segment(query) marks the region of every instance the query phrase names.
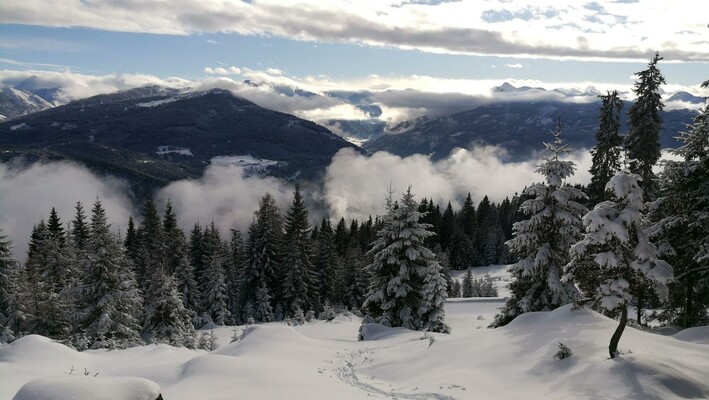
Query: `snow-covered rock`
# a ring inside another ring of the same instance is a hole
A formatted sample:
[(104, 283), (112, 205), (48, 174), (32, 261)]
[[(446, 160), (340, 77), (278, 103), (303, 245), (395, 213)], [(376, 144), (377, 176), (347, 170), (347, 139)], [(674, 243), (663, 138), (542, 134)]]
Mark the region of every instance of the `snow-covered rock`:
[(95, 377), (75, 375), (35, 379), (25, 384), (12, 400), (154, 400), (161, 398), (159, 386), (155, 383), (144, 378), (126, 377)]

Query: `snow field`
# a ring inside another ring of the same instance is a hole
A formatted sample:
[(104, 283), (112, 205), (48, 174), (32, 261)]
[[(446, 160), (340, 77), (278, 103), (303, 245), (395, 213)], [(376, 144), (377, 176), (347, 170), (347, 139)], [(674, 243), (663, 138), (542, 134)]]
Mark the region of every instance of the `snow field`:
[[(661, 399), (709, 397), (709, 348), (706, 327), (688, 329), (673, 336), (662, 336), (628, 327), (620, 343), (621, 356), (611, 361), (607, 354), (608, 341), (618, 323), (590, 310), (572, 311), (569, 305), (550, 312), (527, 313), (505, 327), (493, 330), (485, 329), (504, 300), (471, 298), (450, 300), (446, 304), (447, 322), (452, 328), (452, 334), (430, 334), (402, 329), (378, 329), (374, 340), (356, 341), (360, 319), (354, 316), (339, 316), (331, 322), (315, 321), (294, 328), (278, 322), (245, 327), (214, 327), (219, 348), (210, 353), (161, 345), (144, 346), (125, 350), (104, 350), (77, 352), (40, 336), (32, 335), (0, 348), (0, 398), (11, 399), (23, 384), (35, 378), (66, 375), (73, 365), (78, 375), (85, 370), (103, 377), (132, 376), (147, 378), (158, 383), (166, 400), (255, 398), (262, 399), (394, 399), (469, 399), (492, 398), (519, 399)], [(572, 348), (573, 356), (561, 361), (553, 359), (559, 341)], [(238, 337), (245, 328), (247, 332), (240, 341), (229, 343), (235, 328)]]

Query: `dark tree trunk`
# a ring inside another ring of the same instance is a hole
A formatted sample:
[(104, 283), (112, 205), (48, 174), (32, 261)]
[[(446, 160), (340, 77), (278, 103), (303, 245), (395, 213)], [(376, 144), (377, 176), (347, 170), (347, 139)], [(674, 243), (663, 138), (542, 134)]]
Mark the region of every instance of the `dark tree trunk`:
[(621, 314), (621, 317), (619, 325), (615, 331), (611, 339), (609, 346), (609, 350), (610, 358), (614, 358), (617, 354), (618, 343), (625, 328), (627, 323), (627, 306), (623, 306)]
[(693, 280), (691, 276), (688, 276), (686, 287), (686, 322), (687, 326), (694, 326), (696, 323), (694, 314), (693, 299)]
[(641, 326), (642, 326), (642, 319), (641, 319), (643, 307), (644, 307), (644, 291), (641, 287), (638, 292), (637, 301), (637, 324)]

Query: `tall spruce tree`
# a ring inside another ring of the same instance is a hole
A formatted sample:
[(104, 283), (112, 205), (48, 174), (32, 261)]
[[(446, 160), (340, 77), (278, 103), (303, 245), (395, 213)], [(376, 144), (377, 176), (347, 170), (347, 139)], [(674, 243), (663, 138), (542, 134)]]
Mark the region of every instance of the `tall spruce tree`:
[(318, 301), (315, 282), (314, 269), (312, 262), (312, 244), (310, 240), (310, 225), (308, 221), (308, 211), (305, 205), (298, 185), (295, 186), (294, 198), (285, 218), (284, 255), (282, 267), (283, 276), (282, 289), (282, 302), (284, 310), (288, 317), (293, 317), (296, 309), (307, 310), (313, 309), (314, 303)]
[(340, 270), (340, 265), (334, 239), (334, 234), (329, 219), (323, 218), (320, 227), (317, 239), (317, 256), (315, 262), (315, 267), (317, 278), (318, 290), (319, 296), (322, 302), (328, 301), (332, 304), (339, 302), (338, 289), (338, 278)]
[(228, 307), (228, 291), (226, 275), (227, 252), (219, 232), (213, 220), (209, 227), (205, 232), (205, 272), (201, 283), (202, 305), (205, 311), (205, 315), (209, 320), (221, 325), (231, 321), (232, 317)]
[[(174, 283), (181, 298), (184, 306), (191, 313), (193, 324), (201, 326), (203, 322), (197, 318), (202, 309), (199, 287), (195, 278), (194, 269), (190, 261), (190, 256), (188, 247), (184, 233), (177, 223), (177, 218), (170, 201), (168, 199), (163, 220), (163, 230), (165, 238), (166, 260), (167, 271), (174, 277)], [(171, 291), (171, 282), (164, 282), (160, 290)]]
[(592, 158), (592, 166), (589, 172), (592, 176), (587, 191), (587, 193), (593, 205), (609, 198), (605, 189), (606, 184), (615, 173), (620, 171), (621, 165), (620, 160), (623, 142), (623, 138), (619, 135), (620, 123), (620, 115), (623, 104), (622, 100), (618, 96), (617, 91), (609, 92), (605, 95), (599, 96), (602, 102), (600, 109), (599, 126), (596, 135), (596, 146), (591, 150)]
[(89, 229), (84, 211), (83, 206), (81, 202), (77, 202), (75, 209), (75, 216), (71, 223), (71, 236), (73, 240), (75, 245), (79, 250), (83, 250), (89, 237)]
[(510, 268), (513, 280), (510, 285), (511, 295), (490, 326), (497, 327), (505, 325), (517, 316), (527, 312), (552, 310), (560, 306), (572, 302), (577, 292), (572, 283), (561, 281), (564, 266), (569, 262), (569, 247), (577, 242), (581, 234), (581, 218), (588, 210), (574, 200), (585, 198), (584, 192), (564, 184), (564, 180), (573, 175), (575, 167), (573, 162), (560, 160), (560, 157), (571, 151), (561, 140), (563, 127), (559, 121), (553, 134), (555, 141), (550, 144), (544, 143), (550, 156), (544, 156), (537, 172), (545, 177), (546, 183), (537, 183), (525, 189), (525, 194), (535, 196), (521, 204), (520, 210), (529, 218), (514, 224), (515, 237), (506, 243), (520, 260)]
[(383, 219), (383, 225), (370, 252), (373, 256), (373, 263), (366, 267), (370, 275), (370, 290), (363, 307), (370, 317), (387, 326), (401, 326), (409, 329), (448, 332), (449, 328), (444, 321), (444, 302), (447, 295), (445, 278), (440, 264), (436, 261), (434, 253), (424, 246), (425, 237), (435, 234), (427, 229), (431, 226), (419, 222), (422, 216), (410, 188), (402, 196), (400, 204), (394, 204), (390, 194), (387, 198), (387, 214)]
[(662, 121), (661, 112), (664, 107), (661, 96), (661, 85), (665, 84), (665, 80), (657, 67), (657, 63), (663, 59), (657, 52), (648, 65), (647, 69), (636, 73), (638, 79), (633, 90), (636, 96), (635, 102), (631, 107), (628, 113), (630, 121), (630, 130), (626, 140), (626, 147), (630, 161), (630, 171), (641, 176), (641, 184), (646, 200), (655, 198), (657, 190), (656, 178), (652, 169), (661, 156), (659, 139), (662, 128)]
[[(274, 319), (274, 293), (273, 289), (276, 285), (280, 268), (282, 249), (282, 217), (274, 198), (268, 193), (260, 200), (259, 209), (255, 214), (256, 218), (249, 228), (246, 259), (243, 263), (239, 275), (240, 296), (241, 298), (240, 305), (245, 314), (244, 319), (251, 317), (258, 321), (268, 322)], [(248, 310), (253, 310), (253, 315), (246, 315)]]
[(682, 326), (695, 326), (709, 323), (709, 113), (706, 108), (697, 115), (687, 131), (680, 133), (679, 139), (684, 144), (673, 152), (682, 157), (683, 161), (668, 161), (661, 177), (661, 196), (652, 217), (656, 222), (651, 230), (653, 238), (657, 240), (661, 253), (675, 268), (675, 280), (670, 283), (670, 292), (669, 305), (665, 308), (672, 323)]
[[(66, 304), (62, 302), (57, 294), (58, 290), (55, 272), (58, 265), (61, 250), (55, 233), (51, 232), (43, 219), (33, 229), (25, 268), (27, 289), (26, 296), (22, 296), (23, 300), (27, 302), (26, 309), (26, 322), (28, 331), (38, 334), (58, 339), (64, 339), (68, 333), (68, 322), (63, 318), (66, 314)], [(61, 227), (57, 216), (54, 212), (53, 227), (56, 233), (57, 226)]]
[(368, 275), (365, 269), (367, 265), (367, 257), (359, 246), (353, 246), (348, 249), (346, 256), (342, 262), (340, 285), (340, 290), (341, 300), (342, 304), (352, 310), (361, 308), (368, 293), (369, 287), (369, 280)]
[(226, 262), (226, 280), (228, 299), (228, 308), (232, 315), (234, 321), (240, 323), (245, 321), (240, 319), (241, 312), (239, 300), (239, 271), (245, 258), (245, 248), (241, 232), (236, 229), (231, 229), (231, 234), (228, 249), (228, 256)]
[(138, 233), (139, 248), (138, 252), (137, 273), (138, 282), (141, 288), (145, 292), (147, 304), (151, 302), (151, 293), (148, 289), (151, 283), (150, 280), (157, 271), (164, 271), (166, 267), (165, 238), (160, 217), (152, 198), (149, 197), (145, 200), (142, 212), (142, 221)]
[(446, 209), (442, 216), (441, 224), (438, 236), (440, 245), (442, 250), (446, 251), (450, 245), (454, 231), (455, 227), (455, 216), (450, 202), (448, 202)]
[(0, 227), (0, 326), (7, 326), (9, 315), (8, 311), (9, 307), (8, 300), (10, 298), (11, 290), (13, 286), (12, 280), (12, 276), (16, 267), (17, 261), (12, 257), (11, 250), (11, 242), (2, 234), (2, 230)]
[(633, 299), (633, 286), (653, 287), (662, 297), (666, 297), (667, 291), (666, 284), (672, 277), (672, 268), (657, 256), (657, 250), (642, 230), (643, 212), (645, 208), (639, 175), (620, 172), (611, 179), (606, 187), (613, 195), (611, 200), (600, 203), (582, 219), (586, 231), (583, 239), (571, 248), (572, 260), (565, 268), (564, 281), (576, 281), (584, 291), (584, 300), (589, 299), (603, 310), (620, 316), (620, 322), (610, 341), (609, 352), (611, 358), (616, 357), (618, 344), (627, 322), (627, 308)]
[(101, 203), (98, 199), (93, 206), (89, 230), (89, 238), (86, 244), (87, 263), (82, 275), (80, 291), (79, 307), (75, 316), (79, 329), (85, 336), (88, 342), (88, 347), (96, 348), (103, 347), (125, 347), (141, 343), (138, 323), (142, 307), (142, 301), (132, 267), (118, 238), (110, 232), (105, 212)]

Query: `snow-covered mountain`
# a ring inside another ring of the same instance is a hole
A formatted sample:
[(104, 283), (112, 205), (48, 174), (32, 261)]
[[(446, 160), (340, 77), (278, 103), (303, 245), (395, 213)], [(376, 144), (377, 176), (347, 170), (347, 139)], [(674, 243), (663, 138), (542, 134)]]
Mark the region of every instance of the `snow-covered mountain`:
[(358, 148), (320, 125), (291, 115), (263, 108), (226, 90), (217, 89), (187, 92), (151, 86), (75, 101), (65, 105), (0, 123), (0, 147), (12, 148), (13, 152), (1, 153), (4, 158), (21, 155), (33, 160), (38, 157), (66, 158), (81, 162), (95, 170), (119, 176), (140, 187), (134, 187), (135, 193), (145, 193), (174, 180), (199, 176), (204, 168), (217, 156), (251, 157), (272, 162), (262, 169), (266, 174), (288, 178), (296, 176), (311, 178), (323, 172), (336, 152), (344, 147)]
[(34, 93), (9, 86), (4, 85), (0, 85), (0, 121), (10, 119), (40, 111), (53, 107), (51, 103)]
[[(504, 148), (513, 159), (522, 160), (534, 155), (536, 151), (543, 149), (543, 142), (551, 140), (550, 132), (559, 116), (565, 125), (564, 139), (574, 148), (592, 148), (595, 143), (595, 132), (598, 126), (599, 102), (579, 103), (555, 101), (512, 101), (485, 105), (468, 111), (430, 119), (422, 119), (412, 124), (405, 124), (399, 133), (383, 135), (362, 145), (368, 152), (385, 151), (401, 156), (408, 156), (414, 154), (425, 154), (437, 159), (445, 158), (455, 148), (467, 148), (479, 144), (496, 145)], [(663, 112), (664, 128), (661, 140), (662, 147), (674, 147), (678, 144), (674, 138), (696, 115), (695, 111), (684, 109)], [(622, 129), (625, 130), (625, 118), (622, 118)], [(625, 111), (631, 105), (626, 103)]]

